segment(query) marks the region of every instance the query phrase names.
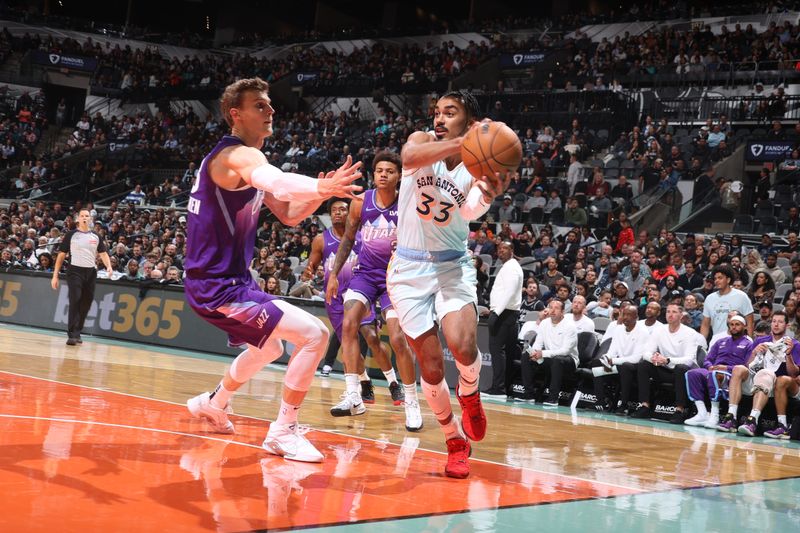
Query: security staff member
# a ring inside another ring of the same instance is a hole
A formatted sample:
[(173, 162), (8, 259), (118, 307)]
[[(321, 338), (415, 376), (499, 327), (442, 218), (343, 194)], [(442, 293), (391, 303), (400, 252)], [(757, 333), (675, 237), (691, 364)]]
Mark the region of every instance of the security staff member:
[(503, 263), (495, 279), (490, 295), (490, 311), (488, 321), (490, 338), (489, 343), (492, 360), (493, 379), (491, 387), (482, 393), (486, 396), (506, 399), (506, 363), (510, 354), (517, 349), (518, 317), (522, 299), (523, 272), (518, 262), (513, 256), (514, 246), (510, 241), (504, 241), (497, 248), (497, 256)]
[(84, 322), (93, 301), (97, 274), (96, 265), (97, 256), (99, 255), (108, 272), (109, 279), (112, 279), (113, 270), (105, 243), (100, 236), (90, 230), (91, 218), (89, 210), (82, 208), (77, 216), (77, 229), (67, 232), (60, 244), (51, 282), (51, 286), (56, 291), (59, 286), (59, 274), (65, 258), (69, 253), (70, 261), (67, 271), (67, 277), (69, 304), (68, 319), (68, 339), (66, 344), (72, 346), (82, 343), (80, 334), (84, 326)]

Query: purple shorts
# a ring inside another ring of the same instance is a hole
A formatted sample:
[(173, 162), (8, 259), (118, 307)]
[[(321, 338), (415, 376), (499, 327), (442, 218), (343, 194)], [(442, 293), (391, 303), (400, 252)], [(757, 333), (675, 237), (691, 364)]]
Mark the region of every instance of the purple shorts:
[(185, 293), (189, 304), (200, 317), (228, 334), (228, 345), (239, 346), (246, 344), (262, 347), (274, 330), (284, 314), (274, 303), (279, 297), (265, 293), (249, 275), (247, 278), (233, 278), (185, 279)]
[(386, 270), (366, 270), (355, 268), (347, 289), (358, 293), (366, 299), (368, 303), (367, 307), (372, 308), (379, 303), (382, 312), (385, 314), (392, 306), (386, 287)]
[[(326, 309), (331, 325), (340, 341), (341, 341), (343, 320), (344, 316), (344, 303), (340, 300), (336, 300), (330, 305), (326, 304)], [(361, 325), (369, 325), (375, 323), (376, 319), (374, 307), (370, 307), (370, 312), (366, 318), (362, 321)]]

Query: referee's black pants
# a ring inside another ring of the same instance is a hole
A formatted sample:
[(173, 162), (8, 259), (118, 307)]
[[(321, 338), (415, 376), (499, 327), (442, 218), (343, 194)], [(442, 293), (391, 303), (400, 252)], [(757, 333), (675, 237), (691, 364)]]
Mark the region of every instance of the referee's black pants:
[(71, 339), (78, 339), (84, 326), (85, 319), (93, 302), (96, 282), (97, 272), (96, 268), (87, 268), (75, 266), (69, 266), (66, 275), (67, 280), (69, 304), (68, 319), (68, 337)]
[(517, 340), (519, 329), (518, 321), (519, 311), (505, 310), (492, 323), (489, 328), (489, 347), (491, 358), (493, 375), (491, 389), (497, 392), (507, 392), (506, 385), (509, 367), (508, 362), (517, 348)]

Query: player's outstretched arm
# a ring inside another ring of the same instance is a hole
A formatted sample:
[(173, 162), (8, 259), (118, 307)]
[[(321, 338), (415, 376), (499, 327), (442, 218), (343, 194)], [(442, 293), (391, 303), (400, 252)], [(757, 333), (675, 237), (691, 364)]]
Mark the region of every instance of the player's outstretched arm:
[(425, 132), (417, 131), (410, 135), (402, 149), (401, 154), (403, 168), (407, 168), (414, 169), (433, 164), (446, 158), (460, 153), (463, 142), (463, 137), (442, 141), (434, 142), (433, 138)]
[(277, 200), (286, 202), (293, 201), (305, 202), (312, 201), (321, 201), (331, 197), (351, 197), (363, 189), (359, 186), (352, 183), (361, 177), (361, 162), (353, 163), (349, 156), (343, 165), (334, 171), (330, 179), (320, 180), (297, 174), (284, 172), (266, 162), (265, 155), (255, 148), (239, 146), (221, 155), (226, 170), (237, 174), (249, 185), (272, 194)]

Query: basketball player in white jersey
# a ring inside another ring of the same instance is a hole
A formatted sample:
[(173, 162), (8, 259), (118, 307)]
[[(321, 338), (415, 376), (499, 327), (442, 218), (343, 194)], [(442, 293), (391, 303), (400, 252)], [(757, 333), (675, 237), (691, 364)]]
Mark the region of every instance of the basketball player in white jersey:
[[(403, 172), (398, 203), (397, 247), (387, 272), (387, 288), (401, 325), (420, 362), (424, 394), (445, 434), (448, 451), (446, 476), (461, 478), (469, 476), (470, 440), (479, 441), (485, 436), (486, 420), (480, 400), (478, 385), (481, 362), (476, 341), (477, 320), (476, 272), (467, 250), (468, 222), (485, 214), (493, 199), (507, 188), (509, 177), (494, 176), (475, 180), (462, 164), (461, 151), (464, 136), (475, 123), (479, 108), (473, 95), (458, 90), (442, 96), (435, 105), (434, 132), (414, 132), (402, 149)], [(462, 423), (452, 412), (448, 385), (445, 381), (443, 349), (438, 337), (440, 327), (461, 375), (455, 392), (462, 409)]]

